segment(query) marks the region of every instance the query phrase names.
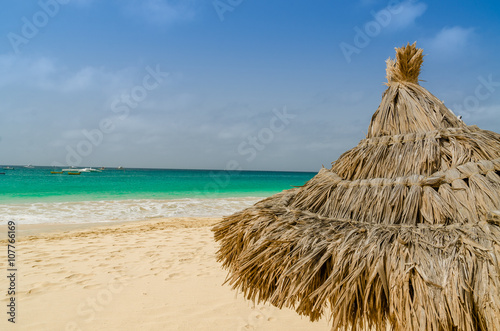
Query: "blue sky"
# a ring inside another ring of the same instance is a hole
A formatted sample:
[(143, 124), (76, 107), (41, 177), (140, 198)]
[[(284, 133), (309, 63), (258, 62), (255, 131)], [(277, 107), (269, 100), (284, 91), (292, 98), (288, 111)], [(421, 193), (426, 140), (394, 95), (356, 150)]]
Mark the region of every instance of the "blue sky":
[(356, 145), (363, 138), (385, 88), (385, 59), (394, 56), (394, 48), (416, 41), (426, 55), (421, 75), (422, 84), (469, 124), (476, 124), (484, 129), (500, 131), (500, 67), (499, 63), (500, 7), (499, 2), (451, 1), (390, 1), (364, 0), (347, 2), (320, 0), (315, 1), (223, 0), (218, 1), (180, 0), (43, 0), (39, 1), (5, 1), (0, 18), (0, 164), (13, 164), (146, 167), (165, 168), (317, 171), (322, 165), (329, 166), (340, 154)]

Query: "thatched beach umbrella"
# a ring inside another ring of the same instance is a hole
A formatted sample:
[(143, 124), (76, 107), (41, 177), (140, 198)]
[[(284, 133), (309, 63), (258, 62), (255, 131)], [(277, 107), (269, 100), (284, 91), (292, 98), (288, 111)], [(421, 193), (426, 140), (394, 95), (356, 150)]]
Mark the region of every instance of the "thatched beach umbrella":
[(422, 50), (410, 44), (397, 50), (396, 59), (387, 61), (387, 89), (369, 127), (367, 137), (333, 163), (331, 169), (323, 169), (304, 186), (284, 191), (259, 202), (252, 207), (225, 218), (214, 227), (215, 238), (220, 244), (218, 258), (229, 271), (228, 282), (236, 289), (242, 290), (247, 299), (259, 302), (266, 301), (280, 308), (286, 305), (316, 321), (327, 309), (331, 314), (333, 329), (370, 327), (384, 331), (388, 323), (393, 330), (500, 330), (500, 134), (464, 124), (441, 101), (417, 83), (423, 58)]

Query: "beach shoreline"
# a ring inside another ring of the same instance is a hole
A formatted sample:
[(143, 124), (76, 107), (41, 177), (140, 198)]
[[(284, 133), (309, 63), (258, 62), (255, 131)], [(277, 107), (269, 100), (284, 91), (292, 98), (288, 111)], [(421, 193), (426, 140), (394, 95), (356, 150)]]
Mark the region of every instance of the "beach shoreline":
[[(16, 235), (17, 239), (22, 241), (27, 239), (32, 240), (43, 237), (49, 237), (52, 235), (56, 237), (79, 235), (90, 232), (101, 231), (109, 231), (132, 227), (144, 228), (145, 225), (159, 224), (163, 224), (174, 228), (179, 227), (200, 227), (214, 225), (221, 217), (161, 217), (161, 218), (137, 220), (133, 221), (114, 221), (100, 222), (78, 223), (48, 223), (26, 224), (16, 222)], [(7, 224), (0, 225), (0, 242), (5, 241), (7, 237), (8, 228)]]
[[(211, 228), (220, 218), (208, 217), (168, 218), (129, 222), (89, 224), (54, 224), (18, 225), (16, 248), (17, 285), (16, 292), (16, 324), (8, 323), (6, 313), (0, 321), (0, 329), (7, 330), (206, 330), (222, 331), (229, 330), (329, 330), (329, 324), (326, 318), (314, 323), (287, 308), (281, 309), (262, 304), (254, 305), (224, 283), (227, 273), (216, 260), (215, 255), (218, 245), (214, 242)], [(1, 249), (0, 268), (7, 270), (7, 250)], [(10, 298), (6, 292), (0, 301), (5, 308)], [(7, 290), (8, 278), (2, 277), (0, 287)], [(1, 245), (7, 246), (6, 233), (2, 232)]]
[(156, 220), (173, 217), (179, 218), (192, 217), (222, 217), (246, 208), (260, 201), (263, 197), (247, 196), (240, 197), (210, 198), (149, 199), (129, 199), (82, 201), (38, 202), (32, 201), (19, 204), (0, 203), (0, 228), (10, 220), (22, 225), (33, 224), (53, 224), (57, 229), (57, 224), (67, 224), (88, 223), (92, 226), (107, 223), (119, 223), (149, 220)]
[[(75, 231), (81, 231), (95, 228), (115, 226), (119, 226), (125, 223), (133, 223), (131, 222), (104, 222), (82, 223), (49, 223), (29, 224), (25, 224), (21, 222), (16, 222), (16, 236), (20, 241), (27, 237), (34, 236), (34, 237), (54, 233), (65, 233)], [(0, 225), (0, 243), (7, 238), (8, 228), (8, 224)], [(135, 222), (141, 222), (140, 220)]]

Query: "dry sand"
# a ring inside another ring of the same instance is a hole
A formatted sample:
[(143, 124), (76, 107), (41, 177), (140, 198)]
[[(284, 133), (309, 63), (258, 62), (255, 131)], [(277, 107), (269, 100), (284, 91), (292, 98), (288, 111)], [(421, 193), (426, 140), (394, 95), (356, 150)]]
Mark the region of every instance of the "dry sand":
[[(281, 309), (262, 304), (254, 306), (226, 285), (222, 286), (226, 273), (215, 260), (216, 247), (210, 228), (217, 220), (208, 218), (177, 218), (99, 226), (83, 229), (81, 225), (65, 226), (56, 225), (32, 226), (21, 226), (17, 233), (16, 254), (17, 277), (16, 282), (16, 325), (7, 322), (8, 280), (4, 275), (0, 282), (2, 309), (0, 323), (0, 330), (212, 330), (216, 331), (235, 330), (324, 330), (329, 330), (329, 324), (326, 319), (313, 323), (289, 309)], [(0, 253), (0, 269), (7, 275), (7, 241), (2, 239)], [(5, 239), (7, 226), (3, 225), (1, 236)]]

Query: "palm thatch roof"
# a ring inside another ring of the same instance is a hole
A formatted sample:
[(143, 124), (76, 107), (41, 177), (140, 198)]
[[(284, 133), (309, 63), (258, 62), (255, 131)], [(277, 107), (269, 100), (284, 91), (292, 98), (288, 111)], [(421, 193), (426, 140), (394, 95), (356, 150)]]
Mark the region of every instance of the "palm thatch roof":
[(229, 272), (227, 282), (244, 293), (246, 298), (257, 302), (266, 301), (278, 307), (290, 307), (314, 321), (326, 313), (331, 317), (333, 330), (365, 328), (403, 330), (500, 330), (500, 134), (465, 125), (436, 97), (418, 84), (418, 76), (423, 59), (422, 50), (411, 44), (396, 50), (396, 59), (387, 61), (387, 89), (369, 127), (367, 137), (333, 163), (331, 169), (323, 169), (304, 186), (284, 191), (259, 202), (252, 207), (225, 218), (213, 228), (215, 238), (220, 244), (218, 259)]

